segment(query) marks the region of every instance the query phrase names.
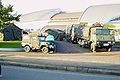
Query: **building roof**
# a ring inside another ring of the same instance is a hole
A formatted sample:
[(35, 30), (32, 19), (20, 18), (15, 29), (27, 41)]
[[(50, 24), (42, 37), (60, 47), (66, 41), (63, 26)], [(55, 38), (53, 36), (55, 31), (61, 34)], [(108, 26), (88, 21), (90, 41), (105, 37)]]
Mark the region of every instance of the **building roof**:
[(55, 15), (50, 19), (53, 20), (59, 20), (72, 19), (79, 19), (80, 15), (81, 17), (82, 12), (74, 12), (70, 13), (62, 12), (60, 13)]
[(72, 13), (61, 12), (61, 13), (54, 15), (51, 19), (49, 23), (49, 25), (65, 25), (74, 24), (78, 24), (79, 23), (79, 19), (82, 14), (82, 12), (70, 12)]
[(30, 22), (37, 21), (46, 20), (50, 20), (51, 17), (56, 14), (61, 12), (61, 10), (59, 9), (49, 9), (47, 10), (43, 10), (30, 13), (23, 15), (20, 17), (20, 22)]
[(80, 22), (84, 22), (93, 23), (98, 22), (105, 23), (109, 21), (110, 19), (111, 18), (116, 15), (120, 13), (120, 4), (109, 4), (107, 5), (97, 5), (88, 7), (83, 13), (83, 14), (80, 19)]
[(66, 26), (67, 25), (49, 25), (45, 26), (39, 31), (44, 32), (49, 29), (54, 29), (65, 30)]

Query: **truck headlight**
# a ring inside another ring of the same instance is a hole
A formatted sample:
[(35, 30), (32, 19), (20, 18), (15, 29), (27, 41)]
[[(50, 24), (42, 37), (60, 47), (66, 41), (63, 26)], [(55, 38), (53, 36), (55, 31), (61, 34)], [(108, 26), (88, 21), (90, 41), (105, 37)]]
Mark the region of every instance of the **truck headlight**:
[(111, 44), (111, 42), (107, 42), (110, 44)]

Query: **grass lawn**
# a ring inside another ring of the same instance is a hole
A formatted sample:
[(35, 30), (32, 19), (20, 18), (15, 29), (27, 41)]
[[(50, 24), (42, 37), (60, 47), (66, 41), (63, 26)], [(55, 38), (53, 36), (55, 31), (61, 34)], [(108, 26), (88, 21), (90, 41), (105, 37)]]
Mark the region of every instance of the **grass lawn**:
[(4, 42), (0, 42), (0, 48), (22, 48), (21, 43), (21, 41), (2, 41)]
[(115, 42), (115, 45), (120, 46), (120, 42)]

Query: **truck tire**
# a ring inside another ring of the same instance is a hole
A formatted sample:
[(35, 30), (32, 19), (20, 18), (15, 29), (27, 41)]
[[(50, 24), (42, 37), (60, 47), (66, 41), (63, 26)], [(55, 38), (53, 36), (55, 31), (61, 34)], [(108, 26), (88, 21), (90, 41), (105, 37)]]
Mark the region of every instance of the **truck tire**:
[(44, 47), (41, 49), (43, 53), (49, 53), (49, 49), (46, 47)]
[(48, 52), (51, 54), (55, 53), (54, 52), (54, 50)]
[(109, 52), (113, 49), (110, 47), (105, 49), (108, 51)]
[(80, 47), (85, 48), (85, 44), (83, 40), (79, 40)]
[(37, 49), (33, 49), (32, 52), (37, 52), (38, 50)]
[(82, 40), (79, 40), (78, 43), (80, 46), (81, 48), (82, 46)]
[(75, 40), (72, 41), (73, 44), (77, 44), (77, 41)]
[(31, 50), (30, 46), (26, 45), (24, 48), (25, 52), (30, 52)]

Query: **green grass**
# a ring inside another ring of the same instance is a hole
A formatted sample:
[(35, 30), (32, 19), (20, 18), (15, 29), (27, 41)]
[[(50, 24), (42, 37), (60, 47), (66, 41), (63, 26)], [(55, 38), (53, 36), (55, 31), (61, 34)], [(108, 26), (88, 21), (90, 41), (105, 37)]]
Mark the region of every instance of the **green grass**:
[(115, 45), (120, 46), (120, 42), (115, 42)]
[(22, 48), (21, 43), (21, 41), (3, 41), (5, 42), (0, 42), (0, 48)]

